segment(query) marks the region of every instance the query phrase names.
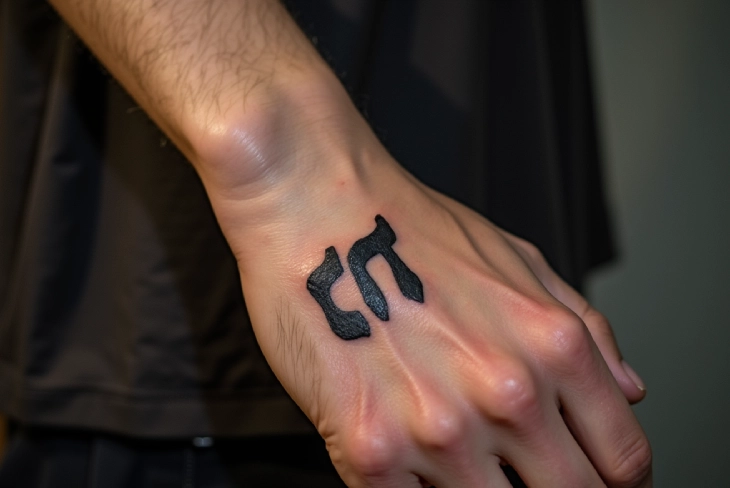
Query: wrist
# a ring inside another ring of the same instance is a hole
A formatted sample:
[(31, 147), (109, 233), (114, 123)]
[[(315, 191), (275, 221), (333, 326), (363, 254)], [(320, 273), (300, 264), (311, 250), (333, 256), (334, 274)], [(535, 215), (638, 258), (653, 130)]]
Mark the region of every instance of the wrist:
[(368, 200), (368, 182), (375, 170), (391, 160), (350, 100), (343, 87), (329, 69), (316, 65), (312, 68), (279, 74), (275, 81), (250, 92), (240, 110), (229, 110), (205, 125), (204, 130), (195, 129), (192, 161), (203, 181), (222, 229), (239, 260), (248, 253), (246, 242), (275, 225), (282, 229), (293, 229), (336, 207), (341, 211), (343, 204), (361, 205)]
[(238, 199), (251, 199), (269, 191), (289, 178), (300, 176), (337, 161), (356, 160), (355, 155), (365, 144), (369, 129), (353, 105), (343, 87), (328, 67), (315, 63), (305, 70), (295, 69), (281, 70), (269, 81), (249, 91), (242, 102), (228, 104), (228, 108), (200, 123), (195, 123), (188, 132), (194, 151), (191, 159), (206, 184), (217, 191), (223, 191)]

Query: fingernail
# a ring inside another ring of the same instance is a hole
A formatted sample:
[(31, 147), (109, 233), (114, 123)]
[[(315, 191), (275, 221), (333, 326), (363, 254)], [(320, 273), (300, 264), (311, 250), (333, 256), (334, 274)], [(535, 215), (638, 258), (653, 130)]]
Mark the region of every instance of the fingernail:
[(639, 389), (642, 391), (646, 391), (646, 387), (643, 381), (640, 377), (626, 361), (622, 359), (622, 366), (624, 370), (637, 387)]

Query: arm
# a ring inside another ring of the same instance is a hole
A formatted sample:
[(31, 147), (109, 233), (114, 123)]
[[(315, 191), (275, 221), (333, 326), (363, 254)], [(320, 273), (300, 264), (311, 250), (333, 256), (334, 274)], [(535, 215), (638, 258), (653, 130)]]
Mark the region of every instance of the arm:
[[(278, 3), (267, 0), (52, 0), (55, 6), (98, 56), (193, 163), (201, 177), (227, 240), (237, 257), (246, 300), (259, 343), (277, 376), (323, 435), (337, 469), (350, 486), (419, 486), (419, 476), (442, 488), (508, 484), (498, 466), (502, 460), (512, 464), (529, 486), (650, 486), (650, 453), (648, 443), (624, 397), (636, 402), (643, 395), (623, 369), (606, 321), (554, 275), (531, 245), (509, 235), (466, 208), (420, 184), (391, 159), (354, 108), (339, 83)], [(359, 312), (360, 330), (338, 322), (338, 312)], [(376, 215), (383, 216), (392, 234), (378, 221)], [(336, 330), (356, 330), (355, 337)]]

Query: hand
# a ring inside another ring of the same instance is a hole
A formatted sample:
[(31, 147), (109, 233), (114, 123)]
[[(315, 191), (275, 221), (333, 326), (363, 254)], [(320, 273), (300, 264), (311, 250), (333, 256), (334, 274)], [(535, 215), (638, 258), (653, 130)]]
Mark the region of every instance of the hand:
[(642, 400), (646, 394), (646, 388), (643, 381), (631, 367), (623, 360), (611, 327), (607, 319), (587, 302), (582, 296), (566, 283), (553, 271), (537, 248), (532, 244), (507, 232), (502, 230), (504, 236), (521, 256), (536, 276), (550, 293), (579, 316), (586, 326), (618, 384), (628, 401), (633, 404)]
[[(319, 127), (297, 148), (298, 165), (273, 168), (244, 192), (239, 182), (208, 192), (229, 197), (212, 199), (221, 224), (238, 259), (246, 298), (259, 343), (276, 374), (325, 439), (334, 464), (349, 487), (415, 487), (432, 484), (440, 488), (510, 486), (499, 465), (509, 463), (530, 487), (581, 486), (651, 486), (650, 446), (626, 400), (637, 401), (644, 395), (624, 370), (607, 322), (552, 272), (532, 246), (498, 228), (479, 215), (419, 183), (394, 162), (366, 131), (342, 131), (341, 117), (331, 113), (317, 122), (296, 127)], [(404, 298), (385, 259), (375, 257), (367, 268), (386, 298), (390, 320), (382, 321), (367, 307), (345, 258), (355, 242), (374, 231), (376, 214), (384, 216), (398, 238), (392, 248), (423, 283), (424, 303)], [(345, 272), (331, 288), (333, 301), (341, 310), (362, 312), (372, 335), (347, 342), (336, 335), (306, 285), (310, 274), (323, 263), (325, 248), (335, 247)], [(342, 144), (362, 149), (352, 154), (338, 149)], [(354, 161), (358, 164), (312, 163), (306, 161)], [(232, 176), (215, 179), (221, 186), (236, 179)], [(277, 185), (268, 191), (251, 190), (268, 185), (274, 179)], [(236, 164), (218, 166), (222, 174)]]
[[(650, 447), (624, 396), (636, 402), (641, 396), (624, 369), (606, 322), (548, 270), (534, 250), (467, 209), (423, 186), (392, 161), (352, 106), (340, 85), (279, 3), (272, 0), (137, 1), (131, 9), (128, 2), (52, 0), (54, 6), (195, 166), (205, 186), (224, 234), (237, 257), (248, 308), (263, 351), (280, 380), (324, 436), (336, 467), (349, 486), (416, 487), (425, 482), (444, 488), (509, 485), (498, 465), (509, 462), (530, 486), (650, 486)], [(344, 257), (355, 242), (373, 231), (375, 215), (384, 216), (398, 237), (392, 248), (422, 282), (424, 303), (404, 298), (384, 260), (376, 258), (367, 265), (389, 306), (389, 321), (382, 321), (367, 307), (347, 265), (332, 291), (334, 302), (342, 310), (361, 311), (372, 335), (347, 342), (334, 334), (320, 306), (307, 289), (307, 280), (331, 245)]]

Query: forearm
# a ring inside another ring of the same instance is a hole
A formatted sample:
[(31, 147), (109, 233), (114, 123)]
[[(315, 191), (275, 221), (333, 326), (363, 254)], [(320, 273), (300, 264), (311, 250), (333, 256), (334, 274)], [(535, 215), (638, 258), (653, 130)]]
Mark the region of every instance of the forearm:
[(228, 156), (234, 143), (241, 172), (261, 165), (260, 159), (271, 155), (260, 147), (263, 139), (272, 137), (271, 130), (285, 131), (279, 114), (291, 115), (302, 111), (301, 107), (340, 88), (333, 75), (283, 7), (275, 0), (50, 0), (53, 5), (102, 62), (200, 171), (206, 172), (206, 166)]

